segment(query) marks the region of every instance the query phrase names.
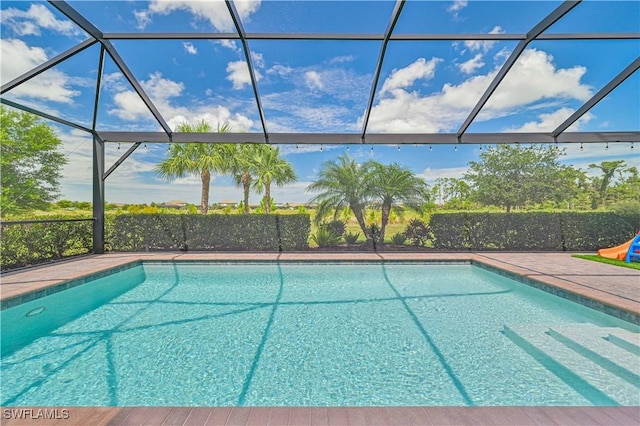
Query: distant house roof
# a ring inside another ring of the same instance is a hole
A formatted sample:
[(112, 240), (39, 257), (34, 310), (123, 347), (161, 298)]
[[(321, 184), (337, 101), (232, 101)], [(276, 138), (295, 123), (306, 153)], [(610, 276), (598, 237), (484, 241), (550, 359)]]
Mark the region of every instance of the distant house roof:
[(159, 207), (178, 208), (186, 207), (187, 203), (181, 200), (171, 200), (160, 204), (159, 203)]

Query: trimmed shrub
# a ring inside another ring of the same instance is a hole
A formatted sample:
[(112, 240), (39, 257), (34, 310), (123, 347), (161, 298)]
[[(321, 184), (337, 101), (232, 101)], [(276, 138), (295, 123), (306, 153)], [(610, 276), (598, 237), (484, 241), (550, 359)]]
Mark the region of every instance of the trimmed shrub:
[(612, 212), (598, 213), (579, 213), (568, 212), (560, 214), (560, 219), (562, 223), (564, 242), (563, 249), (569, 251), (577, 251), (584, 250), (595, 251), (601, 248), (610, 247), (620, 244), (630, 239), (639, 229), (637, 225), (640, 220), (640, 211), (634, 216), (622, 216)]
[(603, 247), (609, 247), (628, 240), (638, 230), (636, 225), (640, 220), (640, 212), (634, 215), (624, 216), (611, 212), (540, 212), (518, 213), (468, 213), (435, 213), (429, 222), (434, 235), (434, 245), (436, 249), (459, 250), (463, 249), (476, 250), (564, 251), (593, 251)]
[(171, 215), (155, 214), (153, 215), (122, 215), (116, 217), (112, 245), (114, 251), (197, 250), (263, 251), (298, 250), (307, 249), (310, 230), (310, 215), (222, 215), (218, 214), (206, 215)]
[[(49, 222), (44, 220), (34, 223), (19, 224), (3, 223), (0, 227), (0, 263), (2, 270), (9, 270), (60, 259), (81, 254), (86, 254), (92, 252), (92, 221)], [(69, 219), (67, 217), (53, 216), (47, 220)]]

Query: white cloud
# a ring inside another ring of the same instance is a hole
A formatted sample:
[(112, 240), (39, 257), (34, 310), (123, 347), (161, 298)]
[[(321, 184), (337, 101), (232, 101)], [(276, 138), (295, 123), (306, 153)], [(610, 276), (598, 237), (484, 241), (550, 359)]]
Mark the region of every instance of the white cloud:
[(254, 66), (259, 67), (264, 67), (264, 62), (263, 55), (260, 53), (256, 53), (258, 52), (250, 51), (251, 55)]
[(149, 11), (145, 10), (137, 11), (139, 10), (134, 10), (134, 16), (137, 22), (137, 28), (139, 29), (143, 29), (149, 24), (152, 22)]
[(287, 66), (279, 65), (279, 64), (273, 66), (267, 70), (267, 74), (276, 74), (280, 76), (280, 77), (284, 77), (289, 75), (295, 70), (292, 68)]
[(332, 59), (328, 62), (332, 64), (341, 63), (351, 62), (355, 60), (355, 57), (352, 55), (343, 55), (345, 56), (340, 56), (332, 58)]
[(213, 94), (213, 93), (212, 89), (208, 88), (205, 90), (205, 94), (208, 96), (212, 96)]
[(478, 69), (484, 66), (485, 64), (483, 61), (483, 55), (478, 53), (475, 57), (469, 60), (458, 65), (458, 68), (463, 72), (467, 74), (472, 74)]
[(588, 165), (594, 163), (598, 164), (603, 161), (624, 160), (628, 166), (640, 167), (640, 156), (633, 152), (637, 150), (637, 143), (634, 147), (634, 151), (630, 149), (630, 143), (610, 143), (608, 150), (605, 143), (589, 143), (584, 145), (580, 150), (580, 144), (566, 144), (566, 155), (561, 158), (561, 162), (571, 165), (576, 168), (585, 171), (592, 175), (601, 173), (594, 170), (589, 171)]
[(222, 46), (231, 50), (234, 51), (239, 54), (243, 52), (242, 51), (238, 46), (235, 41), (235, 40), (224, 39), (222, 40), (218, 40), (214, 41), (214, 43), (222, 45)]
[[(147, 80), (141, 81), (142, 86), (156, 107), (161, 113), (171, 128), (175, 129), (177, 125), (183, 122), (196, 122), (202, 120), (209, 122), (214, 129), (220, 124), (229, 123), (233, 132), (248, 131), (253, 128), (253, 121), (243, 114), (231, 112), (228, 108), (216, 105), (201, 104), (187, 107), (173, 105), (173, 98), (180, 98), (184, 89), (184, 84), (164, 78), (161, 73), (152, 73)], [(129, 122), (154, 118), (134, 90), (119, 90), (112, 96), (116, 107), (111, 109), (107, 112)]]
[(427, 62), (424, 58), (418, 58), (415, 62), (404, 68), (398, 69), (394, 69), (389, 77), (385, 81), (379, 94), (384, 94), (387, 92), (397, 89), (404, 89), (410, 87), (417, 79), (429, 79), (433, 78), (437, 64), (443, 61), (439, 58), (433, 58)]
[(323, 88), (323, 84), (319, 73), (315, 71), (308, 71), (304, 73), (304, 77), (306, 84), (309, 88), (313, 90), (316, 89), (321, 89)]
[[(39, 47), (31, 47), (21, 40), (15, 39), (0, 39), (2, 58), (5, 59), (1, 62), (2, 68), (2, 73), (0, 74), (3, 84), (17, 77), (39, 65), (45, 62), (48, 58), (45, 50)], [(11, 61), (6, 59), (11, 57)]]
[[(243, 89), (245, 85), (251, 85), (251, 79), (248, 66), (246, 62), (242, 60), (229, 63), (226, 69), (228, 75), (226, 79), (232, 82), (233, 88), (237, 90)], [(258, 70), (254, 70), (255, 77), (258, 82), (262, 77)]]
[[(463, 43), (469, 50), (474, 51), (481, 51), (486, 53), (496, 42), (495, 41), (481, 40), (468, 40)], [(505, 31), (499, 26), (495, 26), (488, 34), (503, 34)]]
[(184, 88), (184, 84), (180, 82), (176, 82), (168, 79), (163, 78), (161, 73), (157, 72), (152, 74), (151, 73), (149, 80), (141, 82), (143, 87), (149, 96), (158, 99), (167, 99), (179, 96), (182, 92)]
[(187, 42), (183, 42), (183, 47), (187, 53), (191, 54), (192, 55), (196, 55), (198, 51), (197, 52), (197, 48), (191, 43)]
[(512, 51), (508, 48), (504, 47), (494, 54), (493, 59), (497, 62), (503, 62), (503, 64), (510, 55)]
[(317, 152), (328, 151), (338, 149), (343, 147), (339, 145), (333, 145), (311, 144), (301, 144), (297, 145), (280, 145), (279, 147), (282, 155), (297, 154), (304, 154), (313, 152)]
[(194, 123), (199, 122), (203, 120), (209, 123), (214, 130), (220, 125), (227, 123), (230, 125), (232, 132), (241, 132), (250, 131), (253, 127), (253, 121), (247, 117), (239, 113), (233, 113), (227, 108), (222, 106), (204, 105), (199, 107), (190, 109), (183, 107), (172, 107), (171, 116), (167, 121), (170, 127), (174, 129), (180, 124), (185, 122)]
[[(567, 107), (561, 108), (551, 113), (543, 113), (538, 116), (538, 120), (528, 122), (519, 127), (505, 129), (505, 131), (512, 132), (550, 132), (554, 130), (568, 118), (575, 111)], [(578, 131), (581, 125), (591, 120), (592, 116), (591, 114), (587, 113), (571, 125), (566, 131)]]
[[(124, 120), (131, 121), (151, 117), (150, 112), (142, 100), (135, 91), (131, 90), (119, 91), (114, 96), (114, 101), (117, 107), (108, 111), (110, 113)], [(159, 109), (161, 105), (167, 105), (170, 98), (180, 95), (184, 88), (184, 84), (164, 79), (160, 73), (153, 73), (148, 80), (140, 82), (143, 88)]]
[(119, 72), (113, 72), (115, 73), (103, 74), (102, 79), (102, 86), (107, 90), (114, 91), (118, 92), (127, 90), (128, 86), (125, 83), (125, 79), (123, 75)]
[(440, 168), (433, 169), (431, 168), (427, 168), (421, 173), (417, 174), (417, 176), (422, 178), (430, 184), (435, 183), (436, 179), (441, 178), (454, 178), (461, 179), (468, 170), (467, 166), (462, 167)]
[(456, 13), (463, 9), (468, 5), (468, 1), (466, 0), (454, 0), (452, 4), (447, 8), (447, 11), (451, 12)]
[[(382, 132), (403, 132), (420, 131), (433, 132), (450, 131), (462, 122), (494, 78), (499, 69), (497, 67), (488, 74), (474, 76), (457, 85), (448, 83), (443, 86), (440, 92), (423, 96), (418, 93), (399, 88), (392, 91), (390, 96), (382, 97), (372, 110), (369, 126), (370, 130)], [(590, 98), (593, 89), (580, 81), (586, 71), (586, 67), (576, 66), (571, 68), (557, 69), (553, 63), (553, 57), (545, 52), (534, 49), (526, 49), (477, 117), (479, 121), (507, 115), (524, 106), (534, 106), (537, 102), (553, 100), (572, 99), (584, 101)], [(383, 88), (395, 85), (385, 81)]]
[[(207, 21), (216, 29), (220, 31), (229, 32), (235, 31), (235, 27), (229, 13), (226, 5), (224, 1), (201, 1), (179, 0), (168, 1), (164, 0), (151, 0), (148, 10), (138, 11), (134, 12), (139, 28), (143, 29), (152, 22), (152, 15), (156, 14), (167, 15), (175, 11), (181, 10), (190, 13), (197, 19)], [(262, 0), (255, 0), (251, 1), (243, 1), (235, 2), (234, 4), (239, 15), (243, 21), (248, 21), (253, 13), (259, 9)]]
[[(286, 133), (301, 131), (310, 131), (325, 132), (329, 131), (342, 132), (353, 127), (353, 125), (345, 121), (345, 117), (350, 114), (349, 108), (337, 105), (315, 105), (308, 102), (293, 102), (296, 107), (292, 107), (290, 102), (288, 106), (278, 105), (270, 101), (264, 104), (265, 108), (269, 108), (284, 112), (284, 114), (272, 114), (269, 124), (269, 130), (273, 132)], [(286, 100), (286, 93), (282, 96)]]
[(557, 69), (553, 63), (553, 56), (543, 51), (532, 49), (526, 49), (488, 102), (487, 107), (494, 109), (503, 109), (534, 102), (538, 100), (555, 98), (576, 99), (582, 101), (588, 100), (592, 95), (592, 88), (580, 82), (587, 70), (582, 66), (577, 65), (571, 68)]
[(135, 91), (125, 91), (114, 94), (113, 99), (118, 108), (109, 109), (108, 113), (116, 116), (124, 120), (133, 121), (150, 117), (150, 111)]
[(11, 29), (15, 33), (20, 36), (33, 35), (41, 35), (41, 29), (45, 29), (65, 35), (80, 35), (84, 33), (72, 22), (68, 20), (58, 20), (55, 16), (47, 7), (42, 4), (31, 4), (28, 10), (24, 11), (16, 8), (10, 8), (4, 9), (0, 15), (0, 22)]
[(271, 93), (262, 97), (264, 108), (269, 111), (269, 130), (275, 132), (316, 131), (325, 132), (329, 131), (342, 132), (355, 129), (355, 124), (351, 119), (354, 109), (366, 103), (369, 93), (371, 81), (371, 75), (359, 74), (352, 70), (334, 66), (327, 68), (310, 67), (292, 68), (278, 65), (267, 70), (272, 82), (280, 77), (289, 89)]
[(67, 162), (62, 170), (62, 176), (59, 181), (60, 185), (60, 190), (58, 199), (67, 199), (77, 201), (92, 201), (92, 162), (91, 139), (86, 137), (86, 143), (78, 147), (73, 151), (72, 141), (63, 135), (64, 144), (61, 150), (67, 158)]
[[(80, 95), (80, 92), (71, 88), (74, 79), (61, 71), (54, 69), (49, 69), (43, 73), (17, 86), (9, 92), (12, 96), (51, 101), (60, 103), (71, 104), (76, 96)], [(2, 60), (0, 73), (3, 84), (44, 63), (48, 59), (44, 49), (37, 47), (31, 47), (21, 40), (15, 39), (0, 39), (0, 48)]]

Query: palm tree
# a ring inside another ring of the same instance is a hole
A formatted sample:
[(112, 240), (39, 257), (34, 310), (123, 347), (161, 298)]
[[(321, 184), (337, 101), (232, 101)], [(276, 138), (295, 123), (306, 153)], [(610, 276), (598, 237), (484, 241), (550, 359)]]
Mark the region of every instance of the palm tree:
[(332, 161), (327, 161), (322, 164), (317, 180), (307, 187), (307, 191), (314, 192), (320, 192), (310, 202), (319, 203), (316, 214), (315, 221), (320, 223), (321, 219), (333, 210), (335, 219), (344, 207), (348, 207), (353, 213), (364, 235), (368, 239), (370, 235), (365, 222), (364, 213), (371, 189), (369, 175), (373, 163), (367, 162), (361, 165), (357, 164), (349, 155), (345, 154)]
[(265, 198), (265, 213), (270, 214), (271, 194), (271, 184), (281, 187), (288, 183), (292, 183), (296, 181), (297, 177), (292, 165), (287, 161), (280, 157), (280, 151), (278, 147), (266, 146), (256, 157), (256, 178), (253, 183), (253, 186), (260, 191), (264, 188)]
[[(225, 145), (206, 143), (190, 143), (186, 144), (170, 144), (167, 153), (167, 158), (155, 167), (155, 171), (165, 182), (190, 175), (200, 177), (202, 182), (201, 199), (201, 214), (207, 214), (208, 210), (211, 173), (217, 171), (227, 171), (230, 154), (230, 147)], [(211, 133), (211, 126), (204, 119), (194, 124), (186, 122), (179, 124), (176, 129), (178, 132), (193, 133)], [(217, 128), (218, 133), (229, 133), (230, 127), (227, 123)]]
[(376, 204), (380, 206), (381, 212), (380, 242), (384, 242), (385, 230), (388, 223), (390, 214), (393, 209), (399, 208), (399, 203), (406, 207), (420, 211), (428, 198), (428, 186), (424, 180), (418, 177), (410, 170), (397, 163), (386, 165), (374, 162), (370, 173), (371, 187), (371, 193)]
[(249, 202), (250, 188), (254, 180), (254, 176), (256, 175), (258, 166), (258, 159), (264, 150), (269, 148), (265, 145), (257, 144), (239, 144), (234, 147), (234, 154), (230, 159), (229, 170), (233, 176), (235, 183), (243, 188), (243, 214), (249, 214)]

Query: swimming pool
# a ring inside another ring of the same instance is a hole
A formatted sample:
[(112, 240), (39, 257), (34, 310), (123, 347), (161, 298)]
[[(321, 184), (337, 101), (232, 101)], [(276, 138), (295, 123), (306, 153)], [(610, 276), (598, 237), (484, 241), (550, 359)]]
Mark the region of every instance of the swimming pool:
[(469, 405), (640, 405), (638, 326), (468, 264), (442, 265), (411, 263), (298, 264), (296, 263), (146, 263), (43, 298), (2, 310), (2, 405), (94, 406), (282, 406)]

